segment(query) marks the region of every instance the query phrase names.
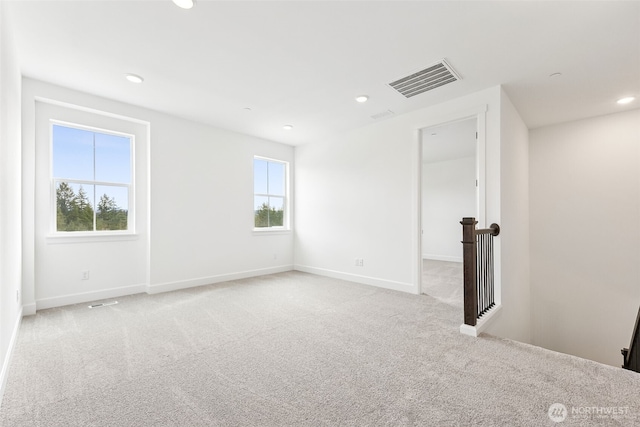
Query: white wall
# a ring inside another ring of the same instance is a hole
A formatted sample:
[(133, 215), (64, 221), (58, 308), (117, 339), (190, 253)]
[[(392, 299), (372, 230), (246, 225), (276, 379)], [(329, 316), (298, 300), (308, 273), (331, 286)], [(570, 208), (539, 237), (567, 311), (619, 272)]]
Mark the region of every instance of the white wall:
[[(35, 294), (37, 309), (41, 309), (141, 292), (145, 291), (148, 247), (148, 124), (81, 110), (73, 107), (52, 104), (41, 99), (35, 103), (36, 122), (35, 143)], [(134, 160), (135, 203), (130, 210), (132, 218), (131, 225), (135, 227), (136, 236), (82, 237), (53, 235), (52, 201), (55, 200), (51, 182), (50, 119), (134, 135)], [(25, 84), (24, 91), (25, 97), (35, 97), (34, 91), (41, 93), (42, 88), (30, 83)], [(89, 270), (89, 280), (82, 280), (82, 270)]]
[(476, 157), (467, 157), (456, 159), (423, 164), (422, 173), (422, 250), (423, 258), (449, 261), (462, 262), (462, 228), (460, 222), (463, 217), (476, 217)]
[[(526, 126), (499, 86), (377, 123), (332, 138), (320, 143), (296, 148), (296, 210), (295, 269), (389, 288), (418, 293), (420, 289), (420, 218), (418, 218), (420, 194), (420, 168), (419, 129), (463, 118), (477, 117), (481, 147), (484, 140), (484, 151), (479, 150), (479, 157), (486, 167), (479, 174), (481, 186), (480, 228), (495, 222), (507, 228), (495, 241), (494, 252), (496, 259), (495, 281), (498, 293), (505, 287), (501, 300), (503, 308), (488, 326), (487, 332), (503, 337), (529, 342), (531, 327), (528, 261), (528, 138)], [(364, 267), (354, 266), (354, 258), (364, 258)], [(503, 260), (503, 242), (509, 252)]]
[(9, 359), (21, 317), (21, 298), (17, 296), (21, 286), (21, 189), (20, 94), (21, 88), (20, 71), (5, 9), (5, 3), (0, 1), (0, 367), (0, 400), (5, 384)]
[(290, 162), (293, 171), (293, 147), (164, 116), (152, 120), (151, 180), (151, 289), (156, 291), (189, 285), (200, 284), (293, 269), (293, 232), (275, 234), (253, 233), (253, 156), (257, 155)]
[[(151, 111), (24, 78), (23, 86), (24, 194), (26, 212), (36, 213), (24, 223), (31, 225), (25, 232), (24, 269), (34, 271), (32, 278), (25, 280), (24, 302), (27, 313), (39, 308), (73, 302), (88, 301), (139, 291), (157, 292), (292, 269), (292, 233), (257, 235), (253, 234), (252, 161), (254, 154), (293, 162), (293, 147), (210, 127)], [(135, 119), (150, 129), (149, 151), (139, 155), (148, 158), (148, 169), (143, 172), (148, 176), (149, 191), (144, 176), (136, 177), (138, 196), (148, 199), (149, 211), (138, 210), (138, 238), (133, 241), (79, 243), (60, 243), (47, 240), (49, 187), (44, 189), (46, 174), (39, 166), (47, 159), (35, 133), (37, 96)], [(79, 274), (82, 269), (91, 269), (91, 280), (80, 281)]]
[(640, 141), (640, 109), (617, 114), (583, 120), (532, 130), (530, 136), (531, 258), (531, 280), (533, 303), (533, 340), (536, 345), (617, 366), (622, 364), (620, 349), (629, 345), (633, 326), (640, 302)]
[[(502, 251), (500, 271), (501, 277), (501, 288), (500, 292), (502, 308), (498, 315), (498, 321), (491, 323), (485, 332), (502, 337), (506, 337), (527, 343), (531, 343), (531, 307), (529, 261), (529, 144), (528, 129), (506, 94), (501, 91), (500, 156), (500, 222), (501, 232), (497, 238), (500, 242)], [(488, 221), (496, 222), (489, 217)]]
[[(486, 121), (479, 125), (486, 133), (487, 172), (486, 177), (487, 197), (486, 212), (493, 221), (500, 221), (499, 194), (499, 141), (500, 87), (495, 87), (441, 104), (389, 119), (334, 137), (322, 142), (296, 148), (296, 218), (295, 263), (297, 269), (410, 292), (419, 292), (420, 234), (419, 202), (420, 198), (420, 170), (419, 129), (463, 118), (474, 117), (486, 110)], [(364, 258), (364, 267), (354, 265), (354, 258)]]

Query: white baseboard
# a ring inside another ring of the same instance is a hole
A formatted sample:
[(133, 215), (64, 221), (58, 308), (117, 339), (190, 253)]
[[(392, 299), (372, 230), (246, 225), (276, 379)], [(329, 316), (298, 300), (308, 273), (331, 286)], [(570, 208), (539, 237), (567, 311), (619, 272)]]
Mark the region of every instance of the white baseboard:
[(36, 309), (39, 310), (81, 303), (90, 302), (140, 293), (144, 293), (146, 290), (146, 284), (140, 284), (103, 290), (86, 292), (36, 300)]
[(333, 270), (295, 264), (293, 270), (334, 278), (363, 284), (388, 289), (411, 293), (417, 293), (415, 286), (409, 283), (405, 283), (393, 281), (349, 273), (342, 272)]
[(460, 257), (441, 255), (427, 254), (423, 254), (422, 257), (424, 259), (434, 260), (441, 261), (457, 262), (462, 263), (464, 258)]
[(24, 304), (22, 307), (22, 312), (23, 316), (28, 316), (37, 314), (36, 313), (36, 302), (28, 304)]
[(476, 326), (472, 326), (464, 324), (460, 325), (460, 333), (471, 336), (476, 337), (485, 330), (486, 330), (491, 320), (491, 319), (495, 318), (497, 314), (501, 311), (501, 305), (497, 305), (479, 319)]
[(122, 287), (61, 296), (36, 300), (35, 304), (23, 305), (23, 312), (27, 315), (33, 315), (38, 310), (107, 299), (114, 298), (141, 293), (153, 294), (221, 282), (289, 271), (293, 270), (293, 265), (284, 265), (280, 266), (232, 273), (187, 280), (183, 281), (170, 282), (151, 285), (140, 284)]
[(293, 265), (284, 265), (282, 266), (272, 267), (225, 274), (205, 277), (193, 279), (155, 284), (147, 286), (146, 293), (153, 294), (184, 289), (216, 283), (253, 277), (284, 272), (293, 270)]
[(460, 333), (466, 335), (474, 337), (477, 337), (479, 333), (476, 327), (465, 324), (461, 324), (460, 327)]
[(2, 369), (0, 372), (0, 406), (1, 406), (4, 394), (6, 384), (8, 376), (8, 371), (13, 352), (17, 339), (23, 315), (22, 307), (19, 311), (7, 350), (2, 367)]

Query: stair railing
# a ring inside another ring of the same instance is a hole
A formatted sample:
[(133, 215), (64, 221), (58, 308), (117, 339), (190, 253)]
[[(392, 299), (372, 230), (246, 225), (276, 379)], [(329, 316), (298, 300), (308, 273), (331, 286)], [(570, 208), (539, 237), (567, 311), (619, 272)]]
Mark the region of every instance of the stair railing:
[(493, 246), (493, 238), (500, 234), (500, 227), (494, 223), (487, 229), (476, 229), (477, 220), (471, 217), (465, 217), (461, 222), (463, 229), (463, 250), (464, 298), (464, 323), (471, 326), (476, 326), (477, 322), (481, 317), (495, 306), (494, 255)]
[(626, 369), (632, 370), (640, 373), (640, 307), (638, 313), (635, 325), (634, 330), (632, 334), (631, 341), (629, 348), (623, 348), (621, 351), (624, 360), (622, 367)]

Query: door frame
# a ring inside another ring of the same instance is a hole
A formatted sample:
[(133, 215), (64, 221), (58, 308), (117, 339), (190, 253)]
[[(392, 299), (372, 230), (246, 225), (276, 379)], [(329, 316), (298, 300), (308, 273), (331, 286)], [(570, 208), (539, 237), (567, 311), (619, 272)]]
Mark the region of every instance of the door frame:
[(486, 215), (486, 119), (487, 105), (481, 107), (441, 117), (422, 124), (414, 129), (413, 158), (413, 179), (414, 187), (412, 228), (413, 232), (412, 247), (414, 269), (413, 273), (414, 293), (422, 294), (422, 274), (423, 270), (422, 249), (422, 155), (422, 136), (423, 130), (443, 125), (476, 118), (477, 131), (476, 172), (478, 183), (476, 190), (476, 207), (477, 219), (479, 227), (485, 227)]

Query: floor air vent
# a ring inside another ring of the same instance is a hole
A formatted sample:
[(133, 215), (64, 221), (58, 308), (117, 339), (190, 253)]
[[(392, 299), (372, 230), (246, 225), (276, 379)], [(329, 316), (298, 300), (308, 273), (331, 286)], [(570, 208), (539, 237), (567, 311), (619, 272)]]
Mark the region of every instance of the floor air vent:
[(395, 81), (388, 85), (407, 98), (414, 96), (447, 84), (460, 80), (460, 78), (444, 59), (439, 62), (427, 68)]
[(97, 308), (102, 307), (109, 306), (113, 305), (118, 304), (118, 301), (110, 301), (112, 302), (99, 303), (93, 304), (88, 306), (88, 308)]

